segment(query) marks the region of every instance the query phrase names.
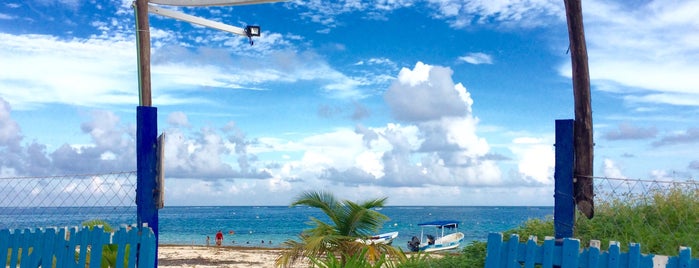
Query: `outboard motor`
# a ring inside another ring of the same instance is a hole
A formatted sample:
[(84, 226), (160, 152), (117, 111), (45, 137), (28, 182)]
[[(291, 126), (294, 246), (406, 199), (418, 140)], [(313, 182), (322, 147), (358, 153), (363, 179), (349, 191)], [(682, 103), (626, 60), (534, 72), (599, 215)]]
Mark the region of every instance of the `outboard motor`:
[(413, 252), (417, 252), (419, 251), (420, 239), (415, 236), (413, 236), (411, 240), (407, 242), (408, 249)]
[(429, 235), (427, 235), (428, 245), (434, 245), (435, 243), (435, 237), (431, 235), (427, 234)]

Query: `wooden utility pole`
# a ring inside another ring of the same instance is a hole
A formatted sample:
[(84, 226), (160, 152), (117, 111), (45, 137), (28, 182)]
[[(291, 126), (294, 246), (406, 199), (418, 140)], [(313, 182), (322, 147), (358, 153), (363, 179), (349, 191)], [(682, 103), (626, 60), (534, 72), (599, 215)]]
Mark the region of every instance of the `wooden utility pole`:
[(136, 0), (135, 5), (137, 32), (136, 39), (137, 37), (138, 60), (139, 90), (140, 106), (151, 106), (151, 85), (150, 62), (150, 42), (149, 23), (148, 0)]
[(591, 104), (590, 83), (587, 53), (582, 14), (581, 0), (564, 0), (565, 4), (568, 27), (570, 46), (575, 112), (574, 137), (575, 162), (574, 167), (574, 191), (577, 208), (588, 218), (594, 217), (593, 166), (593, 133)]
[[(150, 51), (150, 45), (148, 0), (135, 0), (134, 5), (136, 16), (136, 36), (138, 55), (138, 69), (139, 103), (136, 114), (137, 126), (136, 144), (137, 150), (136, 160), (137, 164), (136, 202), (137, 206), (137, 219), (139, 231), (145, 225), (151, 228), (154, 233), (156, 242), (155, 255), (157, 256), (158, 252), (157, 246), (159, 242), (158, 209), (156, 205), (157, 189), (156, 181), (157, 155), (157, 107), (152, 107), (151, 94)], [(158, 267), (157, 257), (154, 266)]]

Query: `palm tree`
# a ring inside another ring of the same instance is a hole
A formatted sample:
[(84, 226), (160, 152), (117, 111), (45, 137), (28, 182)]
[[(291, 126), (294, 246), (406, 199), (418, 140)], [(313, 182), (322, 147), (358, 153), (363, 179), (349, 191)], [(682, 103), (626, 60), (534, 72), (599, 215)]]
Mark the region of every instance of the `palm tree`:
[(313, 228), (304, 230), (299, 236), (300, 241), (290, 240), (283, 243), (287, 250), (277, 258), (275, 265), (285, 267), (293, 264), (301, 258), (316, 259), (331, 256), (339, 256), (341, 264), (344, 268), (347, 257), (356, 256), (365, 251), (364, 256), (370, 261), (376, 261), (387, 254), (395, 257), (406, 256), (398, 249), (386, 244), (365, 244), (357, 241), (357, 239), (366, 238), (377, 232), (388, 217), (371, 208), (383, 207), (387, 198), (372, 199), (359, 203), (345, 200), (340, 202), (329, 192), (304, 192), (298, 196), (291, 206), (298, 206), (303, 205), (321, 209), (330, 219), (331, 223), (324, 222), (314, 217), (310, 217), (310, 224)]

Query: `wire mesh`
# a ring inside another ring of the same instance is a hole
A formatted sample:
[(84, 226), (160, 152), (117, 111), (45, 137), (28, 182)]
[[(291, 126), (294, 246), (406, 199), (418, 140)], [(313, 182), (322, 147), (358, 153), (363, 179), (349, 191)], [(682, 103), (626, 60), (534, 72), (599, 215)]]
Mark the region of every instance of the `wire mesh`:
[(132, 224), (136, 222), (136, 171), (96, 174), (68, 175), (41, 177), (22, 177), (0, 178), (0, 229), (11, 229), (33, 227), (72, 226), (80, 225), (84, 221), (99, 219), (113, 225)]
[[(590, 228), (596, 230), (589, 230), (605, 240), (620, 241), (623, 247), (632, 242), (641, 244), (643, 252), (652, 252), (657, 254), (676, 255), (679, 247), (684, 246), (699, 248), (699, 188), (699, 182), (692, 180), (647, 180), (619, 178), (594, 177), (595, 193), (595, 217), (591, 220), (581, 219), (576, 222), (576, 229), (583, 229)], [(597, 223), (588, 225), (589, 221)]]

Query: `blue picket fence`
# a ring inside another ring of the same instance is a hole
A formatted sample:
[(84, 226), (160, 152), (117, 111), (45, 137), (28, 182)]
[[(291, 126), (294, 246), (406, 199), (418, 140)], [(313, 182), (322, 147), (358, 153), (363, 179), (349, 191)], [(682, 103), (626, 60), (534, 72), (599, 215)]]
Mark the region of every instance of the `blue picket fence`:
[(534, 268), (537, 264), (544, 268), (554, 267), (569, 268), (658, 268), (662, 267), (669, 268), (699, 268), (699, 260), (691, 258), (691, 249), (687, 247), (680, 247), (679, 255), (671, 257), (651, 254), (641, 254), (641, 245), (631, 242), (628, 252), (620, 252), (619, 243), (611, 241), (608, 251), (600, 251), (600, 241), (592, 241), (590, 247), (581, 250), (579, 239), (565, 239), (558, 245), (553, 237), (547, 237), (542, 245), (538, 245), (536, 237), (530, 237), (527, 242), (520, 243), (518, 235), (512, 235), (508, 242), (503, 242), (503, 237), (501, 233), (492, 233), (488, 236), (485, 268), (513, 268), (517, 267)]
[(63, 268), (83, 267), (97, 268), (101, 267), (103, 248), (107, 245), (116, 245), (115, 267), (154, 267), (156, 259), (156, 241), (153, 231), (145, 226), (140, 232), (137, 228), (129, 229), (120, 229), (112, 233), (106, 232), (100, 227), (96, 227), (91, 230), (87, 227), (75, 228), (60, 228), (14, 230), (0, 230), (0, 254), (0, 263), (5, 267), (52, 267)]

